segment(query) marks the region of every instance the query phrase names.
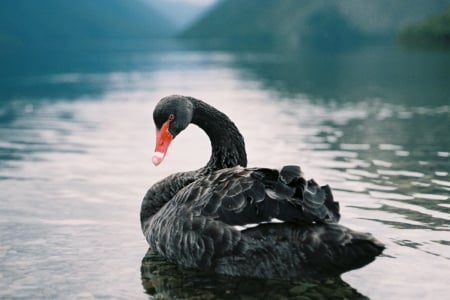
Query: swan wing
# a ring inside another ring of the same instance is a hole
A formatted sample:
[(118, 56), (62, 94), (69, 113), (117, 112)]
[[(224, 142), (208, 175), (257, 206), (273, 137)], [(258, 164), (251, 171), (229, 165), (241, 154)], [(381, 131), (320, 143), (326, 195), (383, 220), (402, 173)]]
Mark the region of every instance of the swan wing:
[(251, 224), (256, 224), (270, 222), (276, 220), (283, 222), (306, 223), (327, 223), (338, 222), (340, 216), (338, 203), (334, 201), (329, 186), (320, 186), (313, 180), (306, 180), (298, 166), (285, 166), (279, 170), (264, 168), (247, 168), (237, 167), (220, 170), (199, 179), (179, 192), (174, 200), (189, 206), (191, 210), (204, 216), (218, 220), (230, 225), (247, 226)]

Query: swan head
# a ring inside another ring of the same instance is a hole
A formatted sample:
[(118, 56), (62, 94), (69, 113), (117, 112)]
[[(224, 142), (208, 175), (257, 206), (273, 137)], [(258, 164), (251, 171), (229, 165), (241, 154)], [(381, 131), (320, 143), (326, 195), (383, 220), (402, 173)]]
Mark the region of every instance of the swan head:
[(161, 99), (156, 106), (153, 113), (153, 117), (156, 129), (156, 140), (155, 149), (152, 160), (153, 164), (157, 166), (162, 162), (173, 139), (191, 123), (193, 114), (193, 104), (187, 97), (176, 95), (172, 95)]

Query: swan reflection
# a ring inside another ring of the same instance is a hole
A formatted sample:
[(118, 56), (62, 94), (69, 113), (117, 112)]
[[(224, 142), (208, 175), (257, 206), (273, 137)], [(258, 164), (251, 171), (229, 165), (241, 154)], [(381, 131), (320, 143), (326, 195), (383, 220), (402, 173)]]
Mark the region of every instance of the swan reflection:
[(143, 259), (141, 267), (141, 275), (143, 288), (148, 295), (156, 299), (279, 299), (369, 299), (338, 277), (317, 280), (309, 280), (286, 282), (273, 280), (232, 277), (186, 268), (170, 262), (149, 248)]

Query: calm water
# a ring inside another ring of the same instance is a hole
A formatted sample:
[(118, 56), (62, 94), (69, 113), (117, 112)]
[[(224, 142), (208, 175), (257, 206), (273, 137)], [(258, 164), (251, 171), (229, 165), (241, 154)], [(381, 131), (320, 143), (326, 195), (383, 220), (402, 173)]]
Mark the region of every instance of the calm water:
[[(160, 296), (239, 299), (242, 294), (248, 298), (294, 298), (300, 295), (313, 299), (333, 297), (384, 299), (442, 299), (450, 293), (450, 140), (450, 54), (409, 52), (390, 48), (364, 48), (338, 53), (304, 50), (293, 52), (265, 52), (205, 51), (168, 44), (158, 47), (142, 44), (91, 47), (70, 47), (56, 51), (43, 48), (0, 52), (0, 252), (0, 299), (91, 299), (96, 298), (143, 299)], [(173, 93), (191, 95), (209, 102), (228, 114), (236, 123), (246, 138), (250, 166), (278, 167), (284, 164), (300, 164), (307, 176), (331, 185), (342, 208), (342, 224), (357, 230), (371, 232), (388, 246), (384, 255), (365, 268), (344, 274), (341, 281), (286, 283), (245, 280), (235, 281), (181, 269), (149, 253), (146, 257), (147, 245), (140, 230), (139, 211), (142, 197), (152, 183), (176, 171), (198, 168), (209, 159), (209, 140), (197, 127), (191, 127), (175, 140), (164, 163), (156, 169), (151, 163), (154, 139), (154, 130), (151, 114), (157, 99)]]

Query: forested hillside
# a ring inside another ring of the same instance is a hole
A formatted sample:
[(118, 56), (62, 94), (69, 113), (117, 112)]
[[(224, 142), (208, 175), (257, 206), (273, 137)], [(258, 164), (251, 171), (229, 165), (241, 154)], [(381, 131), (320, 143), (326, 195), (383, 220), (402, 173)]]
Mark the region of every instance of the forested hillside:
[(425, 19), (407, 26), (400, 32), (399, 40), (403, 45), (413, 47), (441, 47), (450, 48), (450, 6), (445, 12), (431, 16)]
[(295, 45), (306, 42), (329, 45), (342, 45), (365, 41), (393, 40), (402, 27), (407, 24), (444, 10), (450, 5), (450, 0), (431, 0), (427, 1), (417, 0), (374, 0), (370, 1), (350, 0), (275, 0), (225, 0), (220, 3), (199, 21), (182, 33), (182, 37), (196, 39), (217, 39), (239, 41), (261, 40), (271, 42), (281, 42), (286, 45)]

